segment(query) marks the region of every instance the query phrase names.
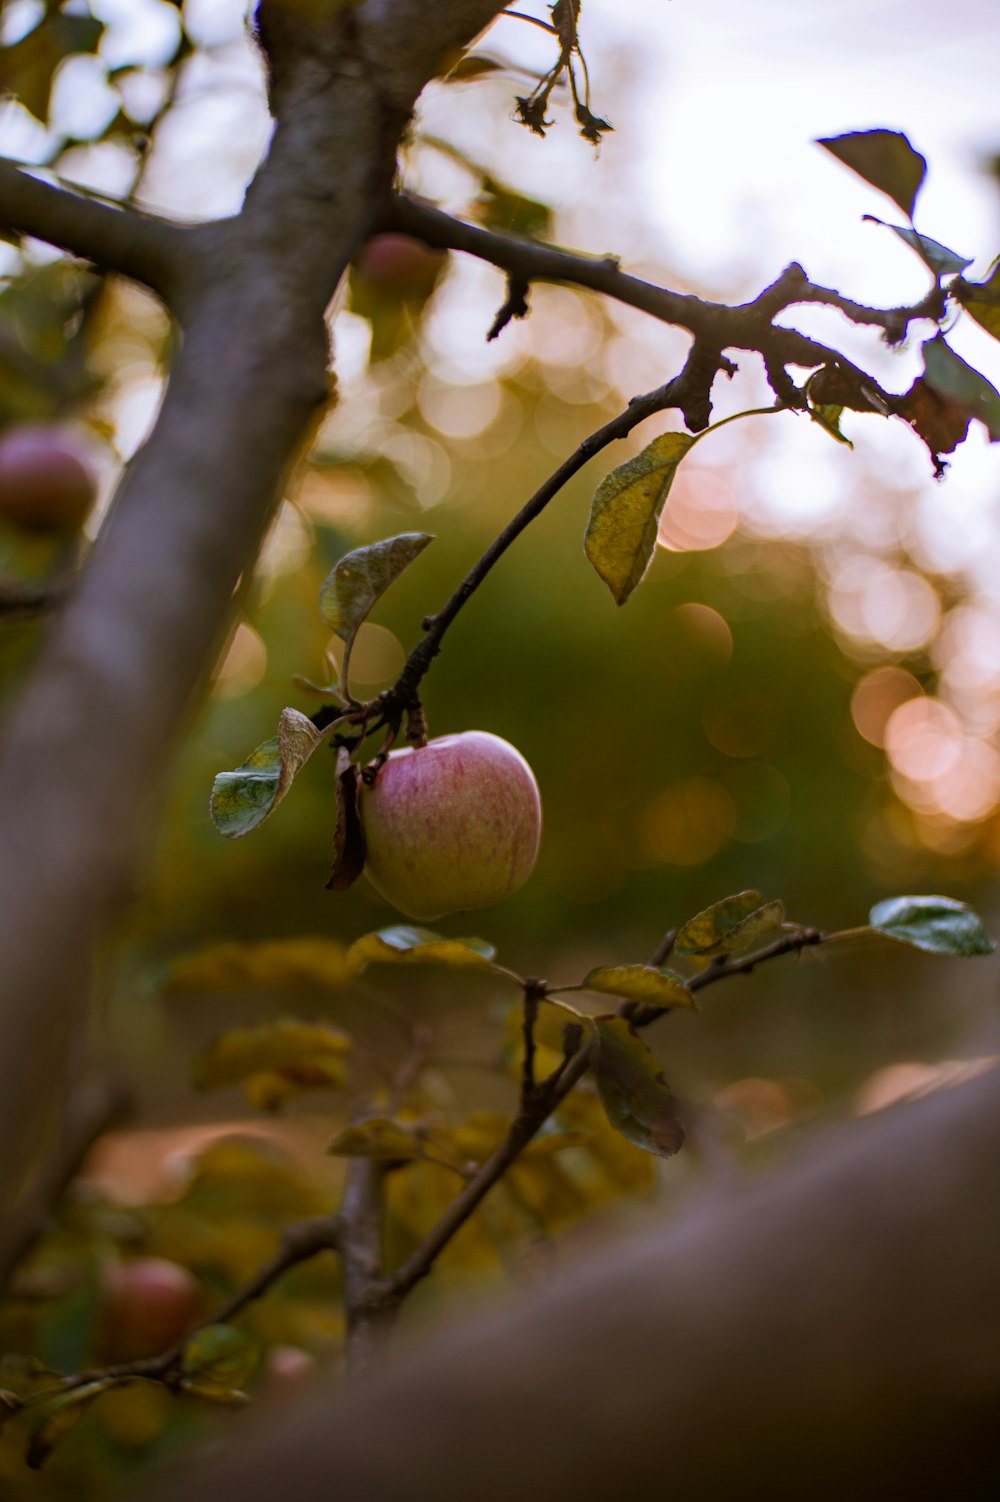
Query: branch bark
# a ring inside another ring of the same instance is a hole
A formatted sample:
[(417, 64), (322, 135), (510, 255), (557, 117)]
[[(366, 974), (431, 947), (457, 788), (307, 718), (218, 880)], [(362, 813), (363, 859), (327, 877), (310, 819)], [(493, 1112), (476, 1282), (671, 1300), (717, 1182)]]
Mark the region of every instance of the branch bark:
[(731, 306), (664, 288), (622, 271), (616, 256), (591, 257), (463, 222), (436, 207), (399, 194), (382, 210), (381, 225), (419, 238), (437, 249), (462, 251), (493, 264), (524, 284), (534, 280), (560, 282), (598, 292), (675, 326), (685, 328), (697, 337), (720, 348), (756, 350), (781, 366), (790, 364), (808, 368), (833, 363), (857, 382), (868, 385), (884, 396), (876, 382), (836, 351), (794, 330), (772, 323), (778, 313), (797, 304), (812, 303), (836, 307), (855, 323), (880, 327), (895, 343), (904, 338), (910, 320), (943, 316), (944, 301), (937, 287), (913, 307), (881, 309), (860, 305), (827, 288), (811, 283), (802, 267), (793, 262), (773, 284), (748, 303)]
[[(712, 1501), (750, 1495), (786, 1502), (916, 1494), (944, 1485), (949, 1495), (989, 1496), (996, 1481), (995, 1406), (1000, 1383), (1000, 1207), (995, 1168), (1000, 1142), (1000, 1077), (994, 1075), (832, 1132), (796, 1159), (740, 1192), (705, 1196), (671, 1226), (653, 1219), (540, 1290), (425, 1341), (386, 1377), (331, 1404), (328, 1396), (280, 1427), (248, 1440), (238, 1457), (210, 1460), (156, 1493), (161, 1502), (213, 1502), (219, 1495), (268, 1502), (277, 1484), (300, 1502), (325, 1502), (333, 1473), (339, 1489), (359, 1502), (433, 1496), (440, 1502), (506, 1502), (524, 1477), (546, 1502), (602, 1502), (609, 1496), (656, 1495), (667, 1476), (673, 1493)], [(391, 1415), (392, 1445), (384, 1444), (386, 1415)]]
[[(0, 782), (6, 802), (0, 825), (0, 969), (7, 999), (0, 1015), (0, 1208), (15, 1208), (29, 1188), (30, 1169), (64, 1056), (88, 1002), (97, 951), (130, 897), (179, 732), (221, 639), (238, 578), (252, 568), (288, 468), (328, 395), (325, 308), (389, 185), (396, 143), (423, 76), (410, 69), (407, 101), (397, 89), (388, 103), (355, 31), (368, 8), (320, 6), (310, 25), (309, 10), (266, 0), (261, 15), (283, 20), (275, 77), (278, 124), (269, 154), (238, 218), (184, 232), (195, 271), (183, 297), (185, 335), (156, 429), (126, 476), (111, 517), (74, 592), (52, 627), (0, 749)], [(149, 270), (130, 259), (122, 237), (135, 218), (48, 187), (12, 169), (1, 179), (0, 220), (131, 274)], [(478, 0), (453, 0), (421, 19), (420, 57), (466, 41), (501, 7)]]
[(187, 260), (190, 232), (182, 227), (129, 208), (115, 207), (96, 198), (45, 182), (9, 161), (0, 159), (0, 221), (4, 227), (58, 246), (72, 255), (95, 263), (102, 271), (120, 273), (155, 290), (168, 302), (172, 301), (179, 276)]

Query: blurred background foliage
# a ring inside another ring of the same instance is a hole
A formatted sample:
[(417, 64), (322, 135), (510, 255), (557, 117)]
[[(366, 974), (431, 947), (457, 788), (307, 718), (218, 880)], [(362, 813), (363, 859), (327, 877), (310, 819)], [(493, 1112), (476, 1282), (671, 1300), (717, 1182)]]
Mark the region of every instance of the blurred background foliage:
[[(417, 969), (326, 990), (291, 984), (173, 993), (163, 983), (176, 956), (208, 944), (316, 935), (348, 942), (396, 917), (363, 883), (346, 895), (326, 892), (334, 823), (333, 759), (318, 754), (266, 828), (237, 845), (219, 839), (207, 815), (211, 780), (271, 734), (285, 704), (314, 709), (293, 675), (322, 681), (330, 640), (316, 611), (320, 583), (344, 551), (402, 530), (430, 530), (437, 540), (378, 606), (354, 653), (354, 686), (371, 694), (392, 682), (420, 628), (515, 509), (586, 433), (677, 369), (686, 342), (675, 332), (569, 288), (533, 287), (529, 318), (484, 341), (504, 285), (493, 269), (388, 239), (367, 246), (330, 314), (340, 395), (296, 472), (203, 701), (193, 710), (153, 866), (107, 968), (110, 997), (101, 1028), (135, 1102), (130, 1123), (101, 1146), (0, 1315), (0, 1389), (45, 1381), (23, 1358), (65, 1371), (107, 1358), (106, 1265), (162, 1257), (196, 1273), (206, 1312), (268, 1256), (283, 1223), (331, 1205), (342, 1168), (321, 1153), (359, 1091), (400, 1058), (399, 1012), (430, 1024), (434, 1041), (413, 1107), (448, 1120), (474, 1162), (511, 1104), (508, 995), (494, 978)], [(456, 623), (425, 687), (431, 734), (481, 727), (514, 742), (536, 770), (546, 817), (541, 860), (530, 884), (502, 907), (441, 923), (446, 934), (481, 933), (522, 973), (576, 977), (595, 964), (645, 959), (667, 929), (717, 898), (749, 886), (784, 899), (791, 919), (830, 929), (864, 922), (870, 902), (893, 891), (948, 891), (995, 915), (994, 876), (1000, 856), (1000, 599), (995, 581), (997, 460), (980, 444), (956, 491), (930, 486), (917, 440), (870, 417), (848, 420), (851, 454), (793, 414), (730, 425), (680, 468), (650, 575), (624, 611), (617, 611), (581, 552), (588, 500), (600, 478), (669, 420), (588, 466), (501, 563)], [(711, 992), (699, 1016), (682, 1015), (649, 1035), (692, 1118), (692, 1151), (661, 1167), (604, 1130), (585, 1089), (570, 1099), (559, 1125), (590, 1143), (537, 1154), (472, 1223), (447, 1258), (452, 1284), (491, 1273), (538, 1277), (552, 1265), (551, 1237), (621, 1196), (679, 1193), (698, 1174), (779, 1150), (818, 1123), (957, 1078), (996, 1053), (993, 962), (958, 968), (893, 945), (805, 953)], [(8, 0), (2, 12), (0, 151), (93, 190), (189, 218), (232, 211), (267, 138), (262, 79), (238, 0)], [(508, 123), (513, 92), (542, 68), (539, 38), (509, 22), (426, 101), (403, 166), (406, 183), (479, 222), (623, 256), (628, 267), (682, 289), (738, 301), (763, 282), (749, 263), (722, 285), (681, 274), (657, 244), (626, 168), (642, 125), (630, 105), (643, 64), (597, 5), (599, 109), (620, 126), (595, 164), (557, 94), (557, 131), (542, 144)], [(0, 422), (70, 420), (90, 441), (105, 500), (157, 411), (173, 334), (153, 300), (30, 243), (0, 243)], [(194, 1094), (190, 1057), (223, 1029), (289, 1013), (336, 1023), (356, 1040), (349, 1088), (297, 1102), (277, 1124), (251, 1112), (238, 1088)], [(98, 1499), (205, 1425), (198, 1405), (147, 1386), (112, 1393), (58, 1452), (30, 1495)], [(341, 1334), (333, 1266), (319, 1260), (291, 1276), (243, 1322), (271, 1350), (257, 1383), (277, 1387), (275, 1349), (333, 1361)], [(393, 1177), (389, 1247), (402, 1256), (455, 1191), (447, 1170), (419, 1161)], [(63, 549), (8, 529), (0, 537), (0, 567), (7, 580), (41, 580), (67, 565)], [(45, 627), (24, 620), (0, 624), (0, 673), (8, 702)], [(760, 404), (763, 380), (750, 359), (718, 401), (717, 416)], [(23, 1435), (0, 1444), (0, 1481), (21, 1496)], [(871, 343), (865, 353), (884, 380), (889, 356)]]

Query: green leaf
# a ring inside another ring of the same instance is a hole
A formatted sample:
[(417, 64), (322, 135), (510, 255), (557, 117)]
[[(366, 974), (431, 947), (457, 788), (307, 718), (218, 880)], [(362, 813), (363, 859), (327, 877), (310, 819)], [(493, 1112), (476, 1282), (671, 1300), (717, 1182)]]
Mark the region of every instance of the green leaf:
[(840, 427), (840, 419), (844, 410), (843, 405), (821, 404), (810, 406), (809, 410), (811, 418), (837, 441), (853, 449), (853, 442), (844, 435)]
[(242, 1402), (246, 1395), (240, 1390), (251, 1380), (259, 1365), (262, 1348), (259, 1340), (245, 1332), (225, 1324), (214, 1324), (196, 1332), (185, 1344), (181, 1360), (181, 1386), (190, 1393), (217, 1401)]
[(685, 924), (678, 934), (674, 947), (676, 953), (708, 956), (733, 953), (748, 947), (759, 938), (780, 928), (784, 921), (784, 907), (780, 901), (764, 902), (761, 892), (748, 890), (722, 900), (699, 913)]
[(309, 718), (295, 709), (287, 708), (281, 713), (277, 737), (259, 745), (236, 771), (220, 773), (215, 779), (210, 804), (211, 817), (217, 829), (228, 838), (240, 838), (258, 827), (282, 801), (296, 775), (324, 738)]
[(987, 933), (979, 916), (965, 903), (944, 896), (902, 896), (881, 901), (872, 908), (869, 920), (872, 928), (878, 932), (928, 952), (968, 957), (991, 954), (996, 948), (996, 944)]
[(36, 1470), (44, 1466), (56, 1447), (76, 1426), (97, 1398), (118, 1384), (112, 1378), (102, 1378), (85, 1384), (61, 1395), (45, 1406), (31, 1425), (26, 1452), (26, 1465)]
[(683, 1144), (684, 1130), (678, 1117), (676, 1104), (655, 1056), (624, 1018), (610, 1017), (594, 1019), (598, 1045), (593, 1070), (603, 1106), (611, 1123), (634, 1145), (662, 1157), (673, 1156)]
[(396, 925), (365, 935), (351, 944), (346, 961), (355, 974), (360, 974), (370, 963), (438, 964), (451, 968), (467, 968), (488, 969), (496, 954), (495, 947), (480, 938), (446, 938), (429, 930), (405, 925)]
[(519, 192), (487, 174), (482, 177), (482, 191), (473, 206), (474, 217), (488, 228), (505, 233), (511, 233), (530, 238), (545, 238), (551, 231), (552, 211), (550, 205)]
[(222, 942), (177, 958), (170, 965), (164, 987), (169, 994), (195, 993), (199, 994), (246, 990), (336, 989), (350, 982), (354, 973), (347, 964), (347, 947), (338, 940), (320, 937), (302, 937), (256, 943)]
[(617, 965), (592, 969), (582, 983), (584, 989), (622, 997), (629, 1000), (670, 1008), (681, 1007), (696, 1009), (695, 998), (681, 978), (668, 971), (640, 964)]
[(339, 560), (322, 586), (319, 599), (321, 617), (331, 631), (348, 645), (376, 601), (433, 539), (428, 533), (406, 533), (350, 552)]
[(915, 150), (904, 134), (886, 129), (876, 129), (863, 132), (853, 132), (831, 138), (822, 138), (817, 142), (866, 181), (889, 196), (911, 218), (915, 201), (925, 176), (927, 165), (925, 158)]
[(985, 377), (962, 360), (947, 344), (943, 336), (939, 335), (923, 345), (923, 354), (926, 383), (940, 395), (964, 412), (982, 422), (987, 429), (992, 443), (1000, 440), (1000, 395)]
[(653, 556), (660, 517), (679, 463), (695, 440), (694, 436), (668, 432), (655, 439), (639, 454), (612, 471), (599, 486), (593, 501), (584, 544), (586, 556), (609, 588), (617, 604), (624, 604), (641, 581)]
[(939, 242), (912, 229), (889, 224), (873, 215), (864, 215), (864, 219), (891, 230), (908, 245), (918, 253), (928, 267), (938, 276), (959, 274), (972, 263), (973, 258), (965, 258), (944, 246)]
[(997, 263), (987, 281), (980, 283), (961, 282), (954, 288), (955, 293), (968, 313), (995, 338), (1000, 339), (1000, 262)]
[(232, 1084), (265, 1071), (317, 1070), (334, 1084), (345, 1077), (341, 1057), (351, 1049), (350, 1039), (341, 1031), (323, 1024), (302, 1022), (288, 1017), (248, 1027), (232, 1029), (216, 1039), (197, 1055), (193, 1067), (194, 1083), (198, 1089), (209, 1089)]
[(503, 70), (503, 65), (495, 59), (487, 55), (466, 53), (438, 80), (443, 83), (461, 83), (478, 80), (485, 76)]

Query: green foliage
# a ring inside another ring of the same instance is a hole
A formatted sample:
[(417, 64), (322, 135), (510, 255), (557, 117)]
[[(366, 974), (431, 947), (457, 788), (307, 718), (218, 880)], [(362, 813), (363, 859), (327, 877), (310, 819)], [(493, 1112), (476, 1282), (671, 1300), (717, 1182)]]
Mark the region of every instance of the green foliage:
[(244, 990), (337, 990), (354, 978), (355, 968), (349, 964), (347, 946), (336, 938), (302, 937), (253, 943), (226, 942), (209, 945), (172, 961), (166, 973), (164, 989), (169, 994), (198, 994)]
[(350, 552), (340, 559), (327, 578), (320, 592), (320, 613), (328, 628), (345, 643), (345, 657), (359, 628), (380, 596), (419, 555), (433, 539), (431, 535), (422, 533), (406, 533)]
[(1000, 394), (980, 373), (972, 368), (951, 349), (941, 334), (923, 344), (924, 379), (944, 400), (964, 415), (981, 421), (987, 430), (991, 442), (1000, 441)]
[(594, 497), (585, 538), (585, 552), (593, 567), (608, 586), (617, 604), (624, 604), (642, 580), (652, 560), (660, 518), (679, 464), (695, 440), (692, 436), (680, 433), (667, 433), (655, 439), (638, 455), (613, 470), (600, 485)]
[(675, 1102), (655, 1056), (625, 1019), (618, 1017), (600, 1017), (594, 1021), (597, 1043), (594, 1073), (601, 1099), (610, 1121), (634, 1145), (660, 1157), (671, 1157), (679, 1151), (684, 1142), (684, 1133)]
[(866, 220), (890, 229), (916, 252), (937, 277), (959, 274), (972, 263), (973, 258), (966, 258), (942, 245), (937, 241), (910, 228), (889, 224), (873, 215), (864, 215)]
[(236, 771), (217, 774), (215, 779), (210, 804), (212, 820), (218, 830), (229, 839), (242, 837), (258, 827), (282, 801), (296, 775), (324, 738), (308, 718), (295, 709), (287, 708), (281, 714), (277, 737), (258, 746)]
[(363, 936), (352, 944), (347, 953), (347, 963), (354, 973), (359, 975), (372, 963), (415, 965), (440, 965), (454, 969), (490, 969), (496, 953), (494, 946), (479, 938), (445, 938), (432, 931), (406, 925), (394, 925)]
[(923, 183), (927, 168), (926, 159), (915, 150), (904, 134), (883, 128), (861, 132), (853, 132), (830, 138), (823, 138), (817, 142), (866, 181), (890, 197), (911, 219), (917, 195)]
[(735, 953), (747, 948), (758, 939), (781, 928), (784, 922), (784, 907), (780, 899), (765, 903), (760, 892), (748, 890), (717, 902), (688, 921), (679, 931), (674, 947), (676, 953), (708, 957)]
[(371, 1159), (402, 1162), (424, 1156), (425, 1150), (414, 1125), (381, 1117), (370, 1117), (362, 1122), (348, 1125), (339, 1131), (331, 1141), (326, 1150), (332, 1156), (373, 1158)]
[(248, 1399), (243, 1387), (251, 1381), (259, 1366), (261, 1357), (261, 1343), (248, 1333), (225, 1324), (212, 1324), (198, 1331), (185, 1344), (181, 1359), (181, 1385), (188, 1393), (219, 1402), (240, 1404)]
[(907, 896), (887, 899), (875, 905), (870, 912), (870, 924), (874, 930), (928, 952), (966, 957), (992, 954), (997, 946), (987, 933), (979, 916), (966, 904), (951, 898), (939, 896)]
[(351, 1050), (351, 1041), (342, 1031), (323, 1024), (305, 1023), (289, 1017), (249, 1027), (232, 1029), (215, 1040), (198, 1055), (194, 1063), (193, 1078), (196, 1088), (205, 1090), (245, 1081), (251, 1103), (265, 1109), (275, 1109), (300, 1091), (344, 1085), (346, 1076), (342, 1057)]
[(963, 307), (980, 325), (996, 338), (1000, 338), (1000, 260), (992, 268), (990, 277), (984, 283), (972, 283), (961, 281), (954, 290)]
[(840, 404), (822, 404), (810, 405), (809, 412), (813, 420), (838, 442), (852, 449), (855, 444), (841, 431), (840, 420), (845, 409)]
[(647, 1003), (666, 1008), (682, 1007), (696, 1009), (697, 1005), (694, 997), (682, 979), (671, 972), (640, 964), (597, 967), (589, 972), (582, 983), (582, 989), (618, 996), (630, 1001)]
[(96, 1400), (116, 1386), (114, 1378), (101, 1378), (81, 1385), (62, 1394), (40, 1408), (30, 1426), (25, 1459), (29, 1467), (38, 1471), (48, 1461), (56, 1447), (72, 1432)]

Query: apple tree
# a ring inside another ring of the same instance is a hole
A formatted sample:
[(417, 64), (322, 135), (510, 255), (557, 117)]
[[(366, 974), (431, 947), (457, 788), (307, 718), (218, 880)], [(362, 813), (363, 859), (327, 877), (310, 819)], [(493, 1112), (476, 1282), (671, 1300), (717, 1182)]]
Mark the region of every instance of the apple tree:
[[(999, 333), (997, 272), (969, 280), (969, 261), (917, 229), (926, 161), (903, 132), (878, 125), (819, 143), (892, 205), (892, 229), (927, 271), (920, 299), (883, 308), (814, 282), (797, 262), (741, 304), (712, 301), (550, 242), (547, 205), (481, 174), (475, 208), (455, 216), (417, 192), (406, 174), (416, 100), (435, 79), (474, 87), (502, 70), (480, 37), (503, 14), (545, 34), (548, 68), (512, 97), (510, 128), (575, 130), (594, 148), (612, 131), (585, 56), (586, 7), (564, 0), (524, 16), (485, 0), (262, 0), (252, 21), (274, 129), (236, 212), (183, 220), (144, 209), (143, 177), (204, 42), (188, 8), (157, 0), (148, 24), (164, 38), (156, 70), (110, 61), (115, 7), (65, 2), (12, 7), (3, 83), (40, 129), (65, 68), (96, 63), (109, 105), (95, 134), (132, 164), (116, 195), (71, 185), (71, 138), (55, 128), (30, 164), (0, 161), (0, 225), (15, 249), (0, 304), (0, 509), (6, 670), (0, 928), (0, 1119), (3, 1143), (3, 1477), (17, 1495), (105, 1495), (122, 1452), (156, 1460), (213, 1409), (261, 1399), (260, 1431), (234, 1420), (210, 1458), (160, 1489), (161, 1496), (329, 1496), (330, 1478), (356, 1496), (508, 1497), (515, 1467), (553, 1498), (645, 1490), (663, 1477), (725, 1497), (756, 1473), (779, 1495), (839, 1496), (860, 1468), (880, 1495), (939, 1466), (973, 1485), (987, 1474), (998, 1371), (995, 1264), (1000, 1204), (992, 1182), (1000, 1113), (990, 1077), (815, 1145), (738, 1195), (727, 1184), (547, 1281), (538, 1271), (553, 1237), (649, 1184), (688, 1145), (714, 1159), (703, 1112), (674, 1093), (653, 1046), (671, 1016), (697, 1013), (704, 991), (836, 943), (887, 944), (886, 980), (904, 945), (932, 956), (983, 957), (995, 947), (975, 910), (954, 896), (881, 894), (838, 929), (750, 884), (667, 913), (647, 944), (544, 980), (555, 946), (518, 968), (493, 942), (453, 932), (448, 918), (530, 890), (541, 819), (537, 779), (520, 751), (486, 727), (432, 735), (425, 699), (500, 562), (588, 465), (596, 477), (581, 537), (585, 558), (618, 607), (641, 591), (674, 482), (720, 428), (755, 418), (811, 423), (817, 443), (842, 442), (854, 413), (906, 426), (939, 477), (973, 425), (1000, 440), (1000, 395), (948, 342), (958, 316)], [(340, 1102), (320, 1172), (240, 1136), (208, 1145), (175, 1198), (144, 1216), (66, 1190), (123, 1110), (104, 1052), (103, 1000), (148, 868), (149, 846), (192, 712), (248, 598), (282, 497), (317, 455), (340, 377), (328, 312), (346, 288), (375, 362), (404, 348), (454, 254), (501, 272), (481, 333), (502, 341), (549, 284), (582, 290), (683, 333), (684, 357), (566, 449), (441, 600), (420, 593), (429, 533), (399, 529), (304, 564), (295, 586), (299, 624), (337, 648), (320, 683), (305, 659), (290, 702), (211, 788), (212, 834), (267, 847), (319, 763), (333, 840), (330, 904), (360, 881), (397, 911), (358, 929), (206, 940), (171, 958), (157, 985), (172, 997), (291, 996), (304, 1005), (237, 1018), (196, 1050), (194, 1083), (207, 1092), (239, 1086), (256, 1112)], [(481, 1092), (450, 1088), (432, 1024), (377, 980), (384, 974), (502, 995), (490, 1079)], [(133, 338), (113, 296), (134, 284), (170, 378), (150, 433), (123, 467), (102, 450), (101, 403)], [(522, 1310), (469, 1319), (397, 1356), (392, 1337), (403, 1311), (492, 1258), (539, 1275)], [(794, 325), (800, 308), (821, 306), (892, 350), (919, 343), (923, 371), (901, 392), (841, 342), (824, 342)], [(380, 688), (359, 667), (368, 620), (407, 592), (421, 614), (405, 655)], [(749, 357), (761, 362), (767, 392), (754, 406), (712, 421), (719, 390)], [(617, 703), (591, 705), (592, 777), (615, 751)], [(349, 1018), (364, 999), (398, 1031), (388, 1051)], [(82, 531), (109, 469), (121, 469), (108, 513)], [(335, 1022), (305, 1014), (315, 993), (344, 1000)], [(300, 1414), (279, 1399), (299, 1387), (312, 1395)], [(607, 452), (643, 428), (623, 463)]]

